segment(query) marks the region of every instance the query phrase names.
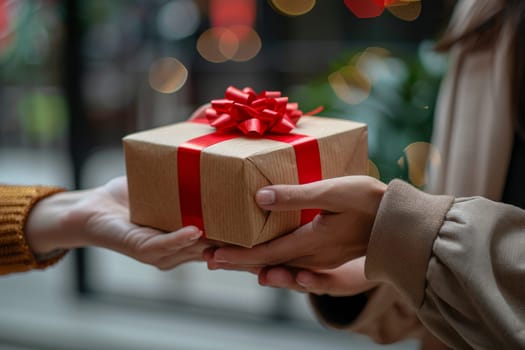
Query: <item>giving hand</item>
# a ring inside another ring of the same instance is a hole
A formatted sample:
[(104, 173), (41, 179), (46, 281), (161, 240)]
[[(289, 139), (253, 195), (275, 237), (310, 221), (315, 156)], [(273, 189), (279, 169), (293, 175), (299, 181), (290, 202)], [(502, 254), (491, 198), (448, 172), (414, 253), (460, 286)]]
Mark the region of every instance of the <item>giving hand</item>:
[(366, 176), (349, 176), (320, 181), (302, 185), (277, 185), (265, 187), (258, 191), (255, 199), (261, 208), (272, 211), (284, 211), (314, 208), (322, 209), (321, 213), (311, 222), (286, 235), (252, 248), (244, 248), (231, 246), (218, 248), (213, 254), (208, 254), (208, 263), (212, 268), (243, 269), (279, 265), (316, 270), (332, 269), (338, 267), (351, 260), (365, 255), (373, 223), (383, 194), (387, 186), (376, 179)]
[(37, 254), (44, 254), (57, 249), (67, 249), (88, 246), (95, 246), (110, 249), (128, 256), (141, 262), (153, 265), (162, 270), (170, 269), (185, 262), (195, 260), (202, 260), (203, 250), (210, 246), (209, 242), (201, 240), (202, 232), (195, 227), (186, 227), (174, 232), (167, 233), (154, 229), (135, 225), (129, 221), (129, 208), (126, 178), (122, 177), (115, 179), (100, 187), (86, 190), (62, 192), (58, 193), (39, 201), (30, 213), (26, 227), (26, 238), (32, 251)]

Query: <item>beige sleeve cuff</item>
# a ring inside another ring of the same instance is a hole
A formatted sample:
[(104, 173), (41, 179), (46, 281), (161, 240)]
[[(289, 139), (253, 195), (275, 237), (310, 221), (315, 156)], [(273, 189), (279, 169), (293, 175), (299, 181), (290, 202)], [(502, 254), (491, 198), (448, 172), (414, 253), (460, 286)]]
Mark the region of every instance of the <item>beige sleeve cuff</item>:
[(365, 272), (368, 279), (391, 283), (402, 293), (408, 297), (415, 307), (420, 307), (423, 300), (428, 263), (431, 256), (433, 243), (445, 219), (445, 215), (453, 204), (453, 197), (429, 195), (400, 180), (393, 180), (389, 185), (381, 202), (372, 231), (367, 253)]

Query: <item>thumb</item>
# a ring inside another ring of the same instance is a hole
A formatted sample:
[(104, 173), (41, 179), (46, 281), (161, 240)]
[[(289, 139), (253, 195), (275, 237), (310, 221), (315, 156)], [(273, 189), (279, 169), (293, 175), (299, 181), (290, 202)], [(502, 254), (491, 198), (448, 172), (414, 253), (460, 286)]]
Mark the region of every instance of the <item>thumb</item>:
[(260, 207), (267, 210), (278, 211), (283, 211), (309, 209), (321, 209), (331, 212), (341, 212), (344, 208), (344, 201), (341, 201), (341, 193), (337, 185), (338, 181), (335, 179), (330, 179), (302, 185), (274, 185), (261, 188), (255, 195), (255, 200)]

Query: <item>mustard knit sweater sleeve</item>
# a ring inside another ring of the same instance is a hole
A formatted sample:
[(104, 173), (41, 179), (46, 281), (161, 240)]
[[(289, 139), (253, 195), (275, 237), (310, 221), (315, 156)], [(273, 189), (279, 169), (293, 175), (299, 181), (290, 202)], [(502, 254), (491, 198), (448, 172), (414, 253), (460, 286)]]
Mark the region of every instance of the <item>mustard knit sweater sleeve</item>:
[(35, 186), (20, 186), (0, 185), (0, 275), (16, 272), (21, 272), (33, 269), (43, 269), (57, 262), (65, 255), (65, 251), (58, 252), (49, 256), (36, 257), (31, 251), (26, 241), (24, 229), (27, 218), (32, 207), (40, 200), (48, 196), (65, 190), (57, 187)]

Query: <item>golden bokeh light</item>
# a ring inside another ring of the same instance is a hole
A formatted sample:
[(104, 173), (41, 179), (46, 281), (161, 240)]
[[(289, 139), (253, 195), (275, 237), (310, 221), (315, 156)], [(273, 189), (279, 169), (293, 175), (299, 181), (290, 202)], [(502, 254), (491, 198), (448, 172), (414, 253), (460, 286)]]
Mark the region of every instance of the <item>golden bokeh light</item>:
[(280, 13), (289, 16), (298, 16), (303, 15), (311, 11), (316, 4), (316, 0), (270, 0), (268, 1), (275, 10)]
[(255, 57), (258, 54), (262, 47), (262, 42), (257, 32), (253, 28), (246, 26), (235, 26), (230, 28), (230, 30), (237, 35), (238, 41), (238, 47), (235, 53), (231, 56), (231, 60), (239, 62), (243, 62), (248, 61)]
[(359, 54), (355, 55), (352, 59), (352, 61), (356, 68), (365, 73), (369, 80), (371, 84), (376, 82), (380, 76), (384, 76), (386, 72), (390, 70), (386, 60), (391, 56), (391, 52), (385, 48), (377, 47), (369, 47)]
[(391, 56), (391, 52), (388, 49), (380, 47), (367, 47), (362, 53), (357, 55), (353, 57), (352, 61), (355, 62), (356, 66), (362, 69), (366, 69), (369, 62), (374, 61), (382, 60), (386, 58)]
[(338, 98), (347, 103), (353, 105), (361, 103), (368, 98), (371, 90), (371, 83), (368, 77), (359, 69), (352, 65), (347, 65), (328, 76), (328, 81), (331, 87)]
[(230, 60), (238, 62), (245, 62), (255, 57), (260, 51), (262, 46), (262, 42), (259, 36), (255, 30), (248, 26), (232, 26), (227, 28), (217, 27), (212, 28), (202, 33), (197, 42), (197, 49), (201, 56), (208, 61), (214, 63), (220, 63)]
[(404, 156), (398, 160), (398, 165), (403, 168), (408, 167), (408, 177), (411, 183), (419, 187), (423, 187), (427, 182), (427, 171), (430, 168), (435, 168), (440, 166), (442, 162), (440, 153), (435, 146), (427, 142), (413, 142), (404, 149)]
[(215, 32), (218, 36), (218, 51), (227, 59), (232, 59), (238, 51), (240, 43), (238, 36), (235, 32), (227, 28), (216, 28)]
[[(201, 34), (197, 41), (197, 49), (200, 55), (209, 62), (216, 63), (226, 62), (229, 58), (222, 53), (219, 45), (221, 37), (224, 32), (224, 28), (211, 28)], [(226, 47), (226, 44), (223, 44), (222, 50), (225, 51)]]
[(380, 173), (378, 167), (370, 160), (368, 160), (368, 176), (375, 178), (379, 180), (380, 180)]
[(162, 93), (169, 94), (177, 91), (185, 85), (188, 75), (188, 71), (184, 65), (177, 59), (170, 57), (164, 57), (152, 63), (149, 73), (149, 82), (151, 87), (155, 90)]
[(406, 21), (413, 21), (417, 19), (421, 13), (422, 7), (421, 0), (387, 0), (385, 3), (386, 8), (391, 14), (400, 19)]

